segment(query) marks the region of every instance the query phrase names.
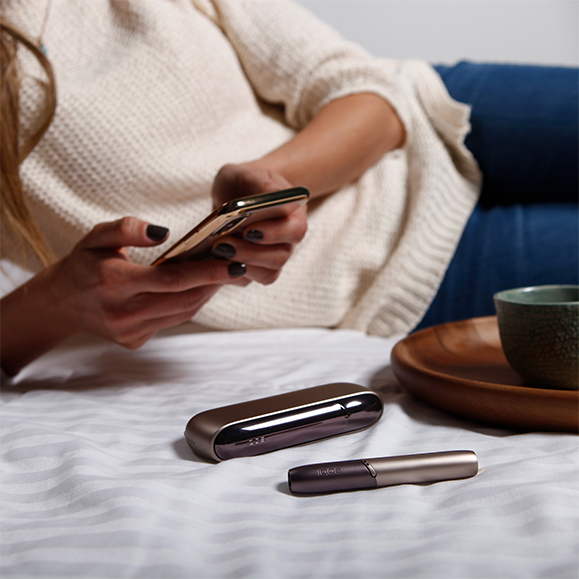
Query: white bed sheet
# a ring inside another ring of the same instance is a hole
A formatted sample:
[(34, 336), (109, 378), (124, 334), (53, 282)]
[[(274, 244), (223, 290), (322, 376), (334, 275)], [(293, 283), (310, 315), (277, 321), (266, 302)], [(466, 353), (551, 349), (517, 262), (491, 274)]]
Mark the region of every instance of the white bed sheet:
[[(205, 578), (350, 577), (499, 578), (576, 578), (579, 573), (578, 437), (569, 434), (539, 433), (520, 434), (473, 424), (432, 409), (402, 390), (389, 368), (390, 352), (396, 340), (371, 337), (356, 332), (307, 329), (220, 333), (189, 333), (182, 329), (159, 336), (134, 353), (88, 338), (64, 346), (24, 370), (13, 387), (1, 389), (2, 463), (2, 577)], [(208, 464), (194, 457), (181, 434), (190, 416), (210, 408), (331, 382), (351, 382), (375, 388), (385, 399), (385, 412), (378, 424), (369, 430), (259, 456)], [(308, 463), (456, 449), (473, 449), (479, 457), (480, 473), (471, 479), (426, 485), (405, 485), (369, 491), (310, 497), (292, 497), (286, 483), (288, 468)]]

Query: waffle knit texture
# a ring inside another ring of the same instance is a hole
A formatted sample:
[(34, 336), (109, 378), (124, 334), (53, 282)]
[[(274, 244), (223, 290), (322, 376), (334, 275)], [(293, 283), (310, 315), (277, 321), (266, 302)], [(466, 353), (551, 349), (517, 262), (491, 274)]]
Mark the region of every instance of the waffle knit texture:
[[(378, 60), (343, 38), (300, 6), (281, 0), (52, 0), (43, 40), (56, 73), (59, 106), (50, 129), (22, 167), (23, 180), (33, 216), (58, 256), (65, 255), (95, 224), (130, 215), (170, 228), (172, 238), (161, 248), (130, 249), (132, 259), (147, 264), (204, 217), (211, 208), (210, 187), (220, 166), (257, 159), (290, 139), (328, 102), (353, 93), (372, 92), (391, 102), (403, 121), (408, 135), (405, 146), (384, 156), (356, 182), (309, 206), (309, 231), (273, 285), (225, 286), (201, 309), (194, 321), (211, 328), (228, 329), (315, 326), (350, 328), (384, 336), (410, 330), (422, 317), (435, 294), (478, 196), (480, 178), (476, 163), (462, 143), (468, 131), (469, 107), (451, 100), (435, 71), (426, 62)], [(41, 100), (38, 82), (43, 75), (24, 49), (20, 55), (25, 75), (22, 92), (22, 131), (29, 131)], [(39, 34), (44, 16), (44, 1), (22, 0), (7, 7), (11, 19), (34, 38)], [(4, 231), (4, 248), (12, 247)]]

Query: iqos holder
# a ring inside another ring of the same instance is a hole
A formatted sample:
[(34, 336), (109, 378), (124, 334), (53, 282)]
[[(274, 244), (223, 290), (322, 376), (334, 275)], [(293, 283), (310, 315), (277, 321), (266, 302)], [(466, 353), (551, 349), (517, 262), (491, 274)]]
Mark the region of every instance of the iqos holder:
[(394, 485), (414, 483), (428, 483), (474, 477), (478, 472), (478, 460), (476, 454), (469, 450), (461, 450), (398, 456), (373, 458), (306, 465), (290, 469), (288, 473), (288, 482), (290, 490), (293, 494), (317, 494), (377, 488)]
[(185, 436), (187, 442), (196, 455), (207, 460), (220, 462), (227, 459), (257, 455), (366, 428), (377, 422), (383, 411), (382, 400), (376, 393), (362, 386), (346, 383), (333, 383), (201, 412), (191, 418), (186, 427)]

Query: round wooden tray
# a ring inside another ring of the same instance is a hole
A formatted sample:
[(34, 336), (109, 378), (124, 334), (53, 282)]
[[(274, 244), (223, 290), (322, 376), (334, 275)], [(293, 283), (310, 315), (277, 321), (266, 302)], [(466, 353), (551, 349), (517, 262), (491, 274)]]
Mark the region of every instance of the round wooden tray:
[(458, 416), (485, 424), (523, 431), (544, 431), (579, 432), (579, 391), (542, 389), (523, 386), (522, 380), (509, 365), (502, 350), (496, 317), (490, 316), (445, 324), (425, 329), (410, 335), (395, 346), (392, 353), (392, 368), (397, 378), (407, 390), (429, 405)]

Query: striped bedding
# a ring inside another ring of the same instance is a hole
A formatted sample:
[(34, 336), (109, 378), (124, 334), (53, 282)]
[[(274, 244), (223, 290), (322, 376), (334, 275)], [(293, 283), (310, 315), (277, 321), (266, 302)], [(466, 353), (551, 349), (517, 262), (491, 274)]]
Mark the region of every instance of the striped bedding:
[[(1, 477), (2, 577), (147, 578), (402, 578), (576, 578), (579, 573), (579, 458), (577, 437), (569, 434), (517, 433), (473, 424), (429, 408), (403, 391), (389, 369), (390, 351), (397, 339), (382, 339), (355, 332), (307, 329), (220, 333), (190, 331), (187, 325), (157, 337), (133, 353), (87, 337), (64, 346), (34, 363), (1, 392), (2, 470)], [(351, 382), (372, 387), (383, 395), (386, 411), (378, 424), (369, 430), (256, 457), (229, 460), (214, 466), (193, 456), (182, 437), (185, 424), (196, 413), (219, 406), (331, 382)], [(480, 459), (480, 473), (472, 479), (424, 485), (405, 485), (377, 490), (299, 498), (289, 494), (286, 480), (288, 468), (308, 463), (456, 449), (473, 449)]]

